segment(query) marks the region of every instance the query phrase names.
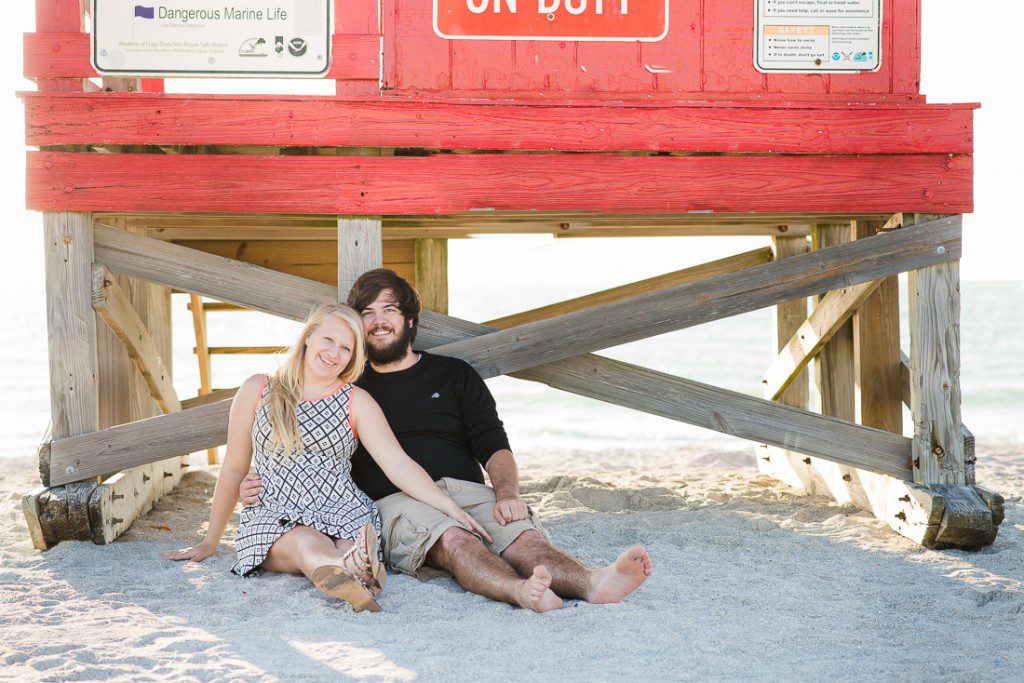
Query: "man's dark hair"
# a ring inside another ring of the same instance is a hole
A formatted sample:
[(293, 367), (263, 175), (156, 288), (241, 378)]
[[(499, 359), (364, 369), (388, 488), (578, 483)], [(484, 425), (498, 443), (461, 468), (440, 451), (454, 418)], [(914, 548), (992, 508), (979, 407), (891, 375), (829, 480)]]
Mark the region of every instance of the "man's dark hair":
[(383, 268), (366, 271), (354, 282), (347, 299), (347, 304), (358, 312), (361, 312), (378, 298), (381, 292), (386, 289), (391, 291), (396, 305), (405, 319), (411, 322), (409, 333), (409, 344), (415, 341), (421, 307), (419, 296), (410, 283), (392, 270)]

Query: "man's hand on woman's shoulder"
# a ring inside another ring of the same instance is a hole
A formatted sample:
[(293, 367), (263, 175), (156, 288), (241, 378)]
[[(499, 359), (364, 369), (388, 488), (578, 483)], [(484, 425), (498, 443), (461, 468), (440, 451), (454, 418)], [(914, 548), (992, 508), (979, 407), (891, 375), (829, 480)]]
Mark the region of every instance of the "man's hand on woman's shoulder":
[(259, 501), (259, 496), (262, 492), (262, 480), (258, 474), (254, 473), (248, 473), (242, 480), (239, 486), (239, 497), (242, 502), (243, 506), (256, 505)]

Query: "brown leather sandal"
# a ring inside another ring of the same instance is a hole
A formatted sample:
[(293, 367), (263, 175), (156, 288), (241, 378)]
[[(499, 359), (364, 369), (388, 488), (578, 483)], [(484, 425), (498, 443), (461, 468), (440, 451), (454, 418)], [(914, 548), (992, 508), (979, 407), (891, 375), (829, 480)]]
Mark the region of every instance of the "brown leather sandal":
[(316, 588), (326, 595), (342, 600), (350, 604), (355, 612), (369, 611), (374, 612), (380, 612), (381, 608), (374, 595), (359, 578), (348, 572), (345, 568), (334, 565), (325, 565), (316, 569), (311, 578)]

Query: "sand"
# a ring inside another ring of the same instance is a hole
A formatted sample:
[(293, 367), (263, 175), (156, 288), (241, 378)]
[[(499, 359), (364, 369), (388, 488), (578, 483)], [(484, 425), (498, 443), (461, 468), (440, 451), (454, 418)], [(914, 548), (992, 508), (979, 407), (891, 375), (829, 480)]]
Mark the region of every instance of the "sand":
[(553, 451), (521, 456), (525, 495), (557, 543), (593, 566), (608, 563), (626, 546), (643, 542), (655, 560), (655, 573), (639, 591), (619, 605), (597, 606), (571, 602), (561, 611), (538, 616), (465, 593), (450, 579), (424, 583), (392, 574), (380, 614), (357, 614), (320, 596), (303, 577), (272, 575), (243, 580), (228, 573), (234, 551), (228, 541), (205, 563), (184, 565), (162, 560), (156, 553), (192, 542), (205, 522), (215, 474), (191, 471), (177, 490), (112, 546), (67, 542), (44, 554), (32, 549), (19, 507), (19, 496), (37, 483), (30, 459), (0, 459), (0, 679), (29, 680), (155, 679), (230, 680), (430, 680), (795, 679), (1019, 680), (1024, 670), (1024, 445), (979, 442), (978, 481), (1007, 495), (1007, 516), (995, 546), (976, 553), (925, 550), (900, 537), (867, 514), (817, 498), (801, 498), (752, 469), (752, 448), (734, 451), (581, 452)]

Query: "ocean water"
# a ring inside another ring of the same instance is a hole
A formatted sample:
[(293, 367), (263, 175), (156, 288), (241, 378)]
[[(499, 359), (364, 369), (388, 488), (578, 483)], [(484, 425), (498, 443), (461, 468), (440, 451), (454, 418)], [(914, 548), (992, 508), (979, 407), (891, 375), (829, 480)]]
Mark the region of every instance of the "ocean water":
[[(743, 442), (710, 431), (558, 391), (539, 384), (502, 377), (488, 380), (515, 449), (561, 448), (587, 450), (618, 448), (657, 449), (703, 444), (710, 448), (735, 447)], [(962, 380), (964, 422), (981, 438), (1024, 440), (1024, 359), (1019, 349), (1024, 341), (1024, 282), (965, 282), (962, 287)], [(603, 355), (753, 395), (760, 394), (760, 378), (769, 359), (771, 311), (766, 309), (606, 350)], [(45, 322), (40, 290), (20, 300), (5, 294), (8, 324), (0, 329), (6, 391), (0, 393), (0, 457), (33, 453), (49, 418)], [(593, 282), (563, 281), (554, 286), (519, 282), (513, 287), (454, 277), (451, 283), (451, 314), (478, 321), (588, 293), (596, 288)], [(208, 320), (211, 345), (267, 345), (288, 343), (298, 330), (298, 324), (253, 313), (211, 313)], [(175, 386), (182, 397), (194, 396), (199, 382), (191, 320), (185, 295), (173, 296)], [(235, 386), (248, 375), (277, 367), (274, 356), (221, 356), (214, 359), (214, 386)], [(40, 302), (37, 307), (14, 305), (27, 300)]]

